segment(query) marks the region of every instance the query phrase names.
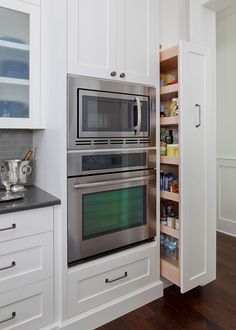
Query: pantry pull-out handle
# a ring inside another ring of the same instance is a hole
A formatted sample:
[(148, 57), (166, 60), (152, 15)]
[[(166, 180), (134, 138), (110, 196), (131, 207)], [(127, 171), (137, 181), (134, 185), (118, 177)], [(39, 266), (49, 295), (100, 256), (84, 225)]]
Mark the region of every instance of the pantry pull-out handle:
[(110, 280), (107, 278), (105, 279), (105, 283), (112, 283), (120, 280), (124, 278), (128, 277), (128, 273), (126, 272), (125, 271), (124, 275), (114, 279)]
[(201, 126), (201, 105), (199, 104), (197, 104), (195, 105), (197, 113), (196, 114), (196, 120), (195, 127), (198, 128)]
[(11, 317), (8, 318), (1, 321), (0, 320), (0, 324), (2, 324), (9, 321), (13, 320), (16, 316), (16, 313), (14, 312), (13, 311)]

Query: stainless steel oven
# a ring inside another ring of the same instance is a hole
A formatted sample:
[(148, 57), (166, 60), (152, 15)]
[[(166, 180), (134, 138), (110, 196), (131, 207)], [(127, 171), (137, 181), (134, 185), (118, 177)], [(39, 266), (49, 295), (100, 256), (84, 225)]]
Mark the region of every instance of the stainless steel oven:
[(104, 80), (73, 76), (68, 76), (68, 100), (69, 104), (68, 121), (68, 149), (106, 148), (135, 147), (140, 147), (155, 146), (155, 131), (156, 127), (155, 122), (156, 92), (155, 88), (135, 84), (106, 81)]
[(154, 238), (156, 234), (156, 178), (155, 167), (156, 151), (154, 150), (122, 150), (109, 152), (109, 151), (80, 152), (74, 151), (68, 153), (68, 264), (71, 265), (76, 262), (137, 243)]

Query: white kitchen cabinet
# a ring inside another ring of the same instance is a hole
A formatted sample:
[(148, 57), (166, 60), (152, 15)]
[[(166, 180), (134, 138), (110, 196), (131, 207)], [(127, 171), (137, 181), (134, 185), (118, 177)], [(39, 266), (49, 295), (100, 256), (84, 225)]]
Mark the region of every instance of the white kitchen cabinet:
[(53, 317), (54, 313), (53, 308), (53, 280), (51, 279), (49, 280), (41, 281), (25, 287), (20, 288), (0, 294), (0, 330), (16, 329), (17, 330), (37, 330), (41, 329), (45, 326), (53, 322)]
[(45, 207), (36, 209), (0, 215), (0, 315), (0, 329), (20, 329), (24, 330), (39, 329), (53, 322), (54, 318), (54, 281), (53, 277), (54, 261), (53, 209), (53, 207)]
[(68, 73), (73, 74), (106, 78), (112, 78), (111, 73), (116, 70), (117, 41), (116, 40), (117, 28), (116, 24), (117, 0), (67, 0), (68, 8)]
[(157, 35), (157, 21), (158, 14), (157, 1), (155, 0), (118, 0), (118, 11), (119, 15), (118, 24), (118, 58), (117, 56), (119, 77), (121, 80), (152, 85), (156, 85), (157, 81), (158, 63), (158, 58), (157, 56), (159, 47)]
[(157, 19), (157, 0), (102, 0), (98, 1), (94, 0), (67, 0), (68, 12), (68, 73), (71, 74), (89, 76), (101, 78), (155, 85), (157, 81), (157, 62), (158, 56)]
[(0, 128), (41, 128), (40, 85), (40, 7), (24, 1), (16, 0), (0, 0), (0, 93)]
[(157, 247), (155, 243), (145, 244), (134, 249), (125, 251), (102, 258), (99, 259), (99, 264), (97, 260), (85, 263), (76, 267), (72, 267), (68, 272), (68, 316), (72, 317), (77, 314), (85, 312), (126, 295), (130, 294), (136, 290), (143, 288), (156, 282), (157, 278)]
[(180, 219), (180, 229), (173, 229), (161, 224), (161, 232), (179, 241), (179, 259), (174, 261), (164, 255), (161, 259), (161, 274), (169, 280), (180, 286), (182, 293), (209, 282), (215, 279), (216, 267), (216, 210), (215, 181), (216, 177), (215, 138), (214, 132), (215, 124), (215, 116), (211, 101), (212, 93), (210, 81), (211, 77), (210, 55), (208, 50), (198, 45), (181, 41), (180, 46), (161, 52), (161, 73), (167, 73), (177, 69), (178, 73), (178, 83), (161, 88), (161, 103), (164, 104), (173, 98), (179, 97), (179, 116), (161, 118), (160, 122), (161, 128), (177, 130), (180, 149), (180, 155), (176, 157), (161, 156), (161, 168), (164, 172), (173, 173), (179, 178), (179, 192), (175, 193), (161, 190), (162, 210), (164, 201), (171, 201)]

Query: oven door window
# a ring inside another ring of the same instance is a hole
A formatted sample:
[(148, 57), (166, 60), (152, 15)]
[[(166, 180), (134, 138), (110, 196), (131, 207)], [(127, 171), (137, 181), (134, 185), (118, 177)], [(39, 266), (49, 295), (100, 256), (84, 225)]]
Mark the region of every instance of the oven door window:
[(87, 194), (83, 194), (82, 198), (83, 220), (83, 240), (85, 240), (115, 232), (120, 231), (134, 227), (146, 225), (147, 219), (147, 215), (146, 186), (139, 186), (137, 187), (127, 188)]
[[(79, 131), (81, 136), (90, 134), (91, 136), (96, 133), (98, 137), (102, 133), (110, 133), (119, 137), (119, 133), (127, 134), (127, 136), (134, 133), (134, 128), (137, 123), (137, 104), (135, 97), (123, 95), (110, 94), (106, 93), (80, 91), (79, 96), (79, 107), (78, 111), (79, 115)], [(149, 129), (148, 120), (148, 98), (141, 98), (141, 120), (140, 133), (148, 133)]]

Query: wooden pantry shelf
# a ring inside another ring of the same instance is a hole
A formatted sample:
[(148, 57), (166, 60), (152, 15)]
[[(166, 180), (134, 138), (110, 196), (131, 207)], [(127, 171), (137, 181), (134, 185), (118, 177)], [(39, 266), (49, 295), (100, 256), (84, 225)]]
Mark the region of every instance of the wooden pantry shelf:
[(179, 165), (179, 157), (173, 157), (161, 156), (160, 159), (160, 163), (162, 164), (175, 165)]
[(160, 54), (160, 67), (161, 73), (162, 73), (177, 69), (178, 67), (178, 59), (179, 47), (177, 46), (175, 46), (171, 48), (163, 51)]
[(170, 200), (175, 202), (179, 202), (179, 194), (173, 193), (166, 191), (161, 190), (160, 193), (160, 197), (164, 199)]
[(160, 62), (163, 62), (171, 59), (177, 56), (178, 56), (179, 52), (179, 46), (177, 45), (167, 49), (160, 52)]
[(177, 239), (181, 238), (180, 237), (180, 234), (178, 230), (176, 230), (164, 225), (160, 225), (160, 231), (163, 233), (173, 237)]
[(161, 257), (160, 266), (161, 271), (161, 275), (173, 283), (179, 286), (180, 286), (180, 272), (179, 268), (178, 261), (174, 262), (171, 262), (164, 257)]
[(179, 116), (176, 116), (172, 117), (161, 117), (160, 120), (160, 125), (163, 126), (177, 126), (179, 123)]
[(161, 101), (167, 101), (172, 99), (173, 98), (177, 98), (178, 96), (179, 84), (177, 83), (175, 84), (169, 85), (162, 87), (161, 86), (160, 93)]

